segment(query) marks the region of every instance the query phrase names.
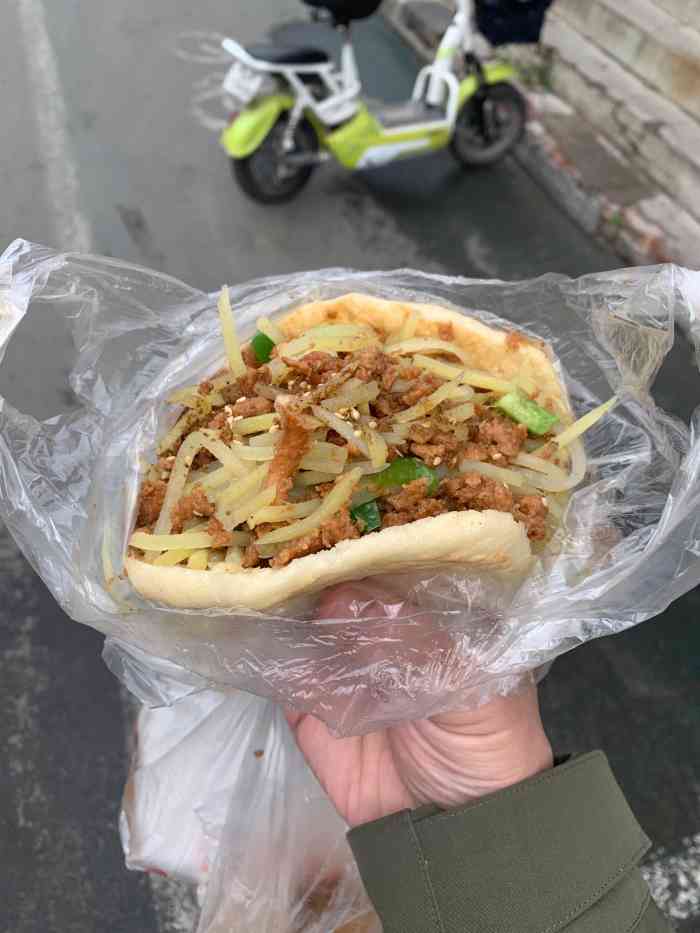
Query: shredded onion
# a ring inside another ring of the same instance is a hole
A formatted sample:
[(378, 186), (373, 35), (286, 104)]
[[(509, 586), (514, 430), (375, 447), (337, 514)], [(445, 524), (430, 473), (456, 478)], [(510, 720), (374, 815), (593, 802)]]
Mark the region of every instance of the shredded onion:
[[(369, 458), (369, 448), (365, 440), (363, 439), (361, 430), (353, 424), (342, 419), (333, 413), (327, 411), (319, 406), (312, 406), (313, 413), (316, 417), (338, 433), (347, 441)], [(358, 430), (358, 436), (354, 433)]]
[[(248, 444), (253, 447), (274, 447), (279, 439), (281, 432), (272, 432), (269, 431), (248, 437)], [(236, 449), (238, 450), (238, 445)]]
[(514, 487), (530, 493), (537, 494), (537, 490), (527, 484), (524, 477), (517, 471), (493, 465), (493, 464), (480, 461), (470, 460), (462, 460), (459, 467), (460, 472), (464, 473), (475, 472)]
[(348, 452), (346, 447), (338, 447), (337, 450), (343, 451), (344, 458), (333, 456), (329, 456), (323, 453), (315, 453), (311, 451), (304, 457), (299, 465), (302, 470), (310, 470), (317, 473), (331, 473), (335, 477), (344, 470), (348, 457)]
[(233, 505), (229, 505), (223, 510), (219, 519), (224, 528), (228, 531), (245, 522), (261, 509), (272, 504), (277, 494), (276, 486), (264, 488), (251, 498)]
[(446, 418), (450, 421), (455, 423), (467, 420), (474, 415), (474, 403), (468, 402), (448, 409), (445, 413)]
[(403, 340), (395, 344), (388, 349), (391, 354), (405, 355), (416, 353), (442, 353), (446, 355), (455, 356), (466, 364), (470, 362), (468, 355), (459, 347), (453, 343), (435, 338), (410, 338), (412, 339)]
[(275, 529), (261, 536), (257, 541), (263, 545), (285, 542), (310, 533), (320, 526), (339, 511), (350, 499), (354, 489), (362, 475), (360, 470), (355, 469), (339, 479), (332, 490), (324, 499), (321, 505), (310, 515), (281, 528)]
[(571, 472), (567, 473), (560, 467), (548, 461), (530, 454), (520, 453), (512, 462), (520, 466), (533, 468), (521, 471), (523, 476), (534, 486), (545, 491), (556, 492), (562, 492), (574, 488), (584, 479), (586, 471), (586, 464), (585, 453), (579, 439), (571, 443)]
[(190, 549), (173, 549), (162, 553), (153, 560), (153, 566), (175, 566), (187, 559), (193, 554), (198, 552)]
[(375, 400), (379, 394), (379, 385), (375, 380), (366, 384), (351, 387), (346, 383), (341, 393), (324, 399), (321, 403), (322, 408), (332, 411), (338, 411), (355, 407), (362, 403), (368, 403)]
[(461, 388), (456, 381), (445, 383), (433, 392), (421, 399), (413, 406), (393, 416), (394, 422), (398, 424), (414, 421), (422, 418), (443, 402), (460, 394)]
[(230, 485), (216, 497), (217, 503), (217, 519), (222, 520), (222, 515), (234, 504), (246, 496), (257, 492), (267, 477), (270, 464), (264, 463), (248, 473), (245, 477)]
[(321, 499), (317, 498), (293, 504), (288, 504), (276, 506), (268, 506), (261, 509), (249, 518), (247, 524), (251, 529), (260, 524), (284, 522), (308, 516), (321, 504)]
[(296, 482), (303, 487), (332, 482), (337, 479), (337, 475), (333, 473), (324, 472), (313, 470), (299, 472), (295, 478)]
[(405, 435), (394, 432), (382, 432), (381, 436), (387, 444), (398, 446), (406, 442), (407, 439)]
[(228, 361), (231, 372), (237, 376), (243, 376), (247, 370), (241, 352), (240, 344), (237, 336), (234, 318), (231, 306), (228, 286), (223, 286), (218, 302), (218, 308), (221, 324), (222, 333)]
[(241, 445), (236, 447), (239, 455), (244, 461), (262, 462), (271, 461), (275, 453), (275, 449), (272, 445), (263, 446), (259, 445), (251, 446), (245, 446)]
[(269, 414), (257, 415), (242, 419), (238, 422), (234, 419), (230, 429), (236, 433), (242, 435), (254, 434), (268, 430), (274, 425), (278, 423), (278, 416), (275, 412)]
[(450, 380), (458, 379), (463, 369), (456, 365), (439, 360), (421, 354), (417, 354), (412, 358), (412, 363), (419, 368), (432, 373), (446, 380)]
[(382, 467), (386, 464), (388, 456), (388, 446), (386, 441), (380, 433), (370, 428), (366, 425), (363, 425), (362, 430), (369, 451), (369, 455), (372, 467), (377, 469)]

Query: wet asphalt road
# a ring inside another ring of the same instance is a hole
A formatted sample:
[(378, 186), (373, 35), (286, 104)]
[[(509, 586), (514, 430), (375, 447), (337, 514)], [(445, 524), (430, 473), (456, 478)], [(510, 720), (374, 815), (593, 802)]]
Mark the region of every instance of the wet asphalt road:
[[(265, 274), (334, 265), (373, 269), (404, 266), (489, 277), (519, 278), (553, 270), (574, 274), (614, 267), (618, 259), (588, 240), (511, 160), (479, 175), (464, 175), (444, 153), (355, 177), (332, 167), (321, 170), (299, 201), (271, 211), (245, 201), (234, 186), (214, 133), (203, 126), (202, 102), (223, 64), (201, 61), (202, 43), (190, 34), (196, 29), (250, 39), (302, 8), (291, 0), (247, 4), (178, 0), (100, 4), (82, 0), (9, 0), (0, 37), (0, 113), (6, 130), (0, 150), (0, 248), (18, 236), (68, 248), (86, 248), (160, 268), (204, 289)], [(118, 686), (99, 661), (100, 637), (64, 618), (8, 539), (0, 536), (0, 743), (0, 933), (172, 933), (191, 929), (192, 905), (144, 876), (124, 872), (116, 830), (119, 798), (125, 775), (127, 716)], [(639, 817), (656, 844), (657, 891), (676, 912), (681, 930), (700, 930), (700, 896), (692, 890), (700, 877), (700, 750), (698, 596), (693, 593), (659, 619), (624, 635), (591, 644), (560, 660), (542, 689), (547, 725), (558, 751), (604, 746)], [(42, 416), (51, 412), (67, 370), (61, 343), (30, 332), (25, 345), (34, 354), (32, 371), (11, 352), (0, 374), (0, 391)], [(358, 51), (369, 95), (397, 100), (409, 92), (416, 63), (377, 17), (357, 29)], [(700, 393), (687, 346), (681, 341), (660, 377), (657, 395), (663, 405), (686, 417)]]

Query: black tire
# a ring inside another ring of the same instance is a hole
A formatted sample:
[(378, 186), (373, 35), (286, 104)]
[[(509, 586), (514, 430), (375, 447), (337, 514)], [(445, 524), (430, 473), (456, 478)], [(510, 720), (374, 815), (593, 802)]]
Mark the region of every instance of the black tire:
[(527, 105), (521, 93), (512, 85), (505, 83), (496, 83), (483, 87), (465, 102), (458, 115), (450, 146), (453, 155), (464, 166), (469, 168), (490, 166), (502, 159), (522, 139), (527, 119)]
[[(279, 204), (295, 198), (308, 182), (312, 174), (314, 166), (308, 165), (286, 170), (281, 169), (282, 151), (282, 137), (289, 118), (285, 115), (279, 119), (258, 149), (245, 159), (231, 159), (233, 175), (243, 192), (251, 199), (264, 204)], [(295, 145), (294, 154), (315, 153), (318, 149), (318, 140), (315, 132), (307, 121), (303, 120), (297, 126), (294, 137)]]

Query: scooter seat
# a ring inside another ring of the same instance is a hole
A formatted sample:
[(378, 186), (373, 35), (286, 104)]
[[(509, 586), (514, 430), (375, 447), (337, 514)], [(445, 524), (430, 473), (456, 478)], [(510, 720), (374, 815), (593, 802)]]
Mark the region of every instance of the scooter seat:
[(353, 20), (366, 18), (374, 14), (381, 4), (382, 0), (302, 0), (307, 6), (324, 9), (328, 11), (337, 25), (347, 25)]
[(269, 63), (292, 66), (301, 65), (323, 64), (329, 62), (329, 55), (321, 49), (308, 46), (287, 46), (271, 44), (256, 44), (246, 47), (248, 54), (255, 58)]

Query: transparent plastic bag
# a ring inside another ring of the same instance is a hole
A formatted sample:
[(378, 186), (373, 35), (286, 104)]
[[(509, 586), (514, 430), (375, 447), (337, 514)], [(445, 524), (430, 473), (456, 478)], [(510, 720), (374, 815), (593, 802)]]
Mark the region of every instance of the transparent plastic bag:
[[(230, 792), (226, 821), (221, 832), (218, 852), (209, 877), (198, 933), (227, 933), (237, 929), (268, 933), (330, 933), (359, 918), (369, 931), (372, 912), (345, 836), (347, 828), (308, 767), (278, 705), (260, 700), (233, 724), (232, 734), (242, 763)], [(234, 713), (244, 700), (244, 694), (230, 699), (224, 708)]]
[(78, 406), (41, 423), (4, 402), (0, 415), (0, 507), (3, 520), (67, 614), (108, 634), (110, 663), (141, 698), (156, 705), (207, 687), (239, 688), (320, 716), (339, 734), (357, 733), (464, 704), (476, 704), (511, 687), (561, 654), (590, 639), (621, 631), (657, 614), (700, 581), (700, 453), (696, 416), (690, 428), (656, 407), (648, 390), (673, 340), (675, 319), (683, 322), (697, 347), (698, 332), (688, 295), (698, 295), (698, 274), (670, 266), (624, 270), (572, 279), (554, 275), (517, 283), (450, 278), (409, 271), (367, 274), (330, 270), (259, 280), (231, 290), (242, 336), (250, 335), (259, 314), (273, 315), (306, 300), (360, 290), (395, 299), (429, 300), (466, 310), (490, 324), (519, 327), (548, 341), (558, 358), (577, 412), (617, 392), (622, 402), (585, 436), (590, 469), (586, 484), (571, 497), (556, 548), (548, 551), (522, 586), (511, 591), (484, 574), (429, 570), (368, 580), (347, 619), (316, 619), (317, 594), (266, 612), (176, 611), (141, 599), (120, 573), (136, 499), (141, 459), (153, 454), (156, 439), (172, 415), (163, 401), (173, 390), (215, 371), (223, 358), (214, 298), (166, 276), (108, 259), (57, 253), (17, 240), (0, 259), (0, 299), (5, 340), (29, 306), (31, 327), (42, 329), (58, 318), (70, 329), (75, 346), (71, 384)]
[[(306, 764), (279, 708), (273, 702), (237, 691), (231, 695), (204, 690), (165, 709), (142, 709), (138, 719), (136, 748), (122, 806), (120, 827), (128, 868), (153, 871), (197, 884), (203, 895), (199, 933), (228, 933), (235, 929), (254, 930), (258, 933), (323, 933), (342, 928), (344, 933), (370, 931), (376, 923), (345, 836), (346, 827)], [(361, 926), (345, 927), (356, 919)]]

